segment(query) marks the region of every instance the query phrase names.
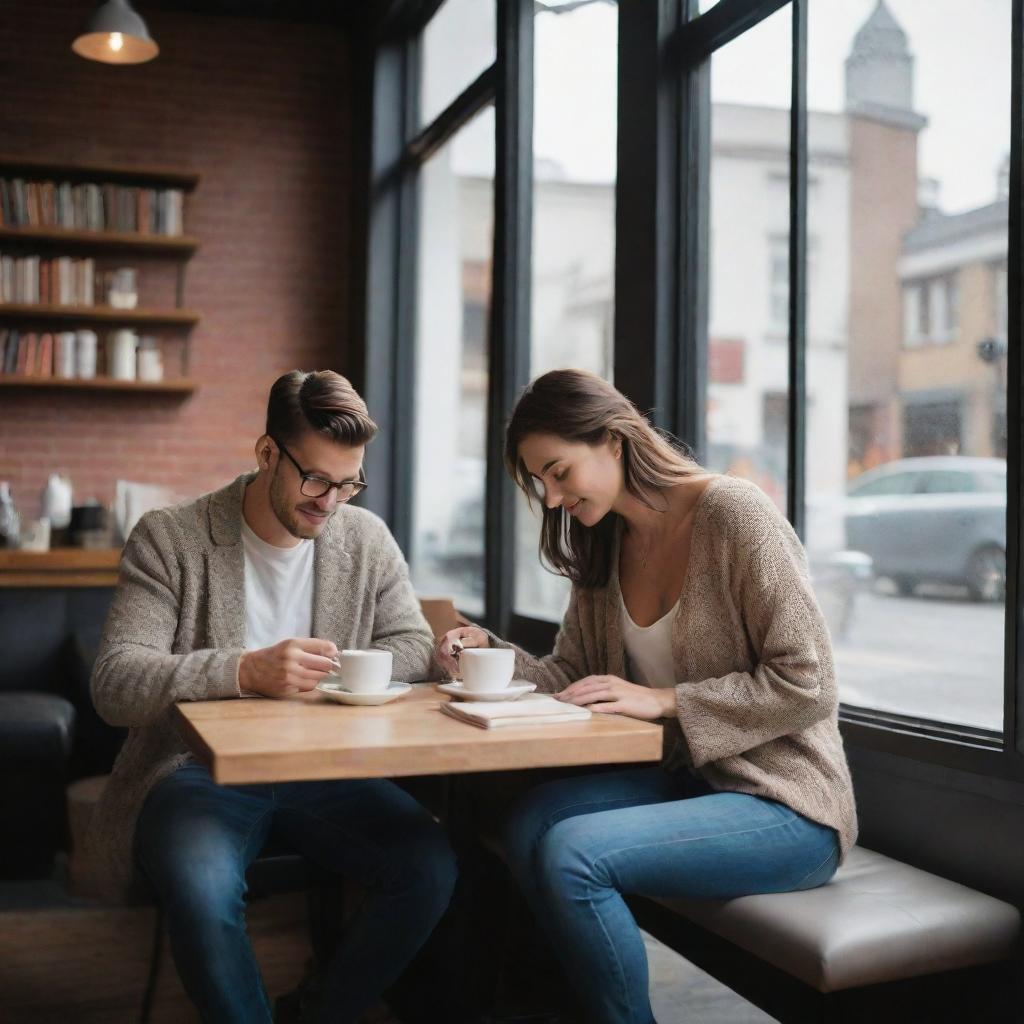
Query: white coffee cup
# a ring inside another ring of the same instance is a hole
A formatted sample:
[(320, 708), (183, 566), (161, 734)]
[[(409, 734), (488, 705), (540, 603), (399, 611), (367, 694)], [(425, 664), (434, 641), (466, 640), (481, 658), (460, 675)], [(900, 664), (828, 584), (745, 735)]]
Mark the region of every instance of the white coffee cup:
[(337, 680), (346, 689), (353, 693), (368, 693), (381, 692), (387, 689), (391, 681), (392, 665), (392, 653), (387, 651), (346, 649), (341, 651), (338, 656), (339, 668), (332, 678)]
[(468, 648), (461, 651), (459, 655), (459, 665), (463, 686), (468, 690), (478, 692), (500, 691), (508, 687), (513, 677), (515, 660), (515, 650), (507, 648)]

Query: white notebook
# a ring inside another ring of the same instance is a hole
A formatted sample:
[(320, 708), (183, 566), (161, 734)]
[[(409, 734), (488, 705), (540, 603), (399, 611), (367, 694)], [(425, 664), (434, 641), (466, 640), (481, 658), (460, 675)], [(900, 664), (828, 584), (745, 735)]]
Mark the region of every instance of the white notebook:
[(441, 712), (459, 720), (483, 728), (494, 728), (517, 725), (533, 725), (559, 722), (584, 721), (591, 717), (591, 712), (586, 708), (561, 702), (548, 695), (532, 694), (515, 701), (447, 702), (440, 705)]

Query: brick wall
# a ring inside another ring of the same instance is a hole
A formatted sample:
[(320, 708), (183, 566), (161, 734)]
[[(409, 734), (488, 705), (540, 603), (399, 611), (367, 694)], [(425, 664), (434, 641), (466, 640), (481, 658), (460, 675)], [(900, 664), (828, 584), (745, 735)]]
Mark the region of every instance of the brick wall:
[[(351, 89), (347, 37), (325, 26), (142, 10), (162, 52), (151, 64), (121, 68), (86, 62), (69, 51), (75, 32), (92, 4), (67, 0), (7, 0), (0, 26), (0, 152), (33, 158), (163, 166), (197, 171), (201, 182), (186, 202), (186, 231), (199, 238), (200, 248), (187, 266), (185, 304), (202, 315), (192, 334), (192, 373), (200, 388), (190, 399), (117, 393), (0, 389), (0, 480), (8, 479), (22, 515), (38, 515), (40, 492), (49, 471), (69, 473), (77, 502), (94, 496), (108, 504), (118, 478), (171, 485), (183, 496), (211, 490), (254, 464), (253, 445), (262, 428), (267, 390), (277, 375), (294, 367), (347, 369)], [(166, 303), (174, 269), (171, 263), (147, 266), (143, 289)]]

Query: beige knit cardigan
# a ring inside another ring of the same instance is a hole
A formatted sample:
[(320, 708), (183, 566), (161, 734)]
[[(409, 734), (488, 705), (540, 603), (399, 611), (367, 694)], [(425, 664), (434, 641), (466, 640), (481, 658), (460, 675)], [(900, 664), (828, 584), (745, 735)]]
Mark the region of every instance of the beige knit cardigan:
[[(741, 478), (715, 477), (700, 497), (695, 511), (689, 564), (672, 630), (677, 716), (665, 725), (667, 765), (691, 764), (714, 789), (747, 793), (778, 801), (810, 819), (836, 829), (844, 857), (855, 841), (857, 828), (854, 796), (837, 721), (837, 686), (830, 637), (811, 585), (804, 550), (788, 522), (760, 489)], [(552, 654), (538, 659), (516, 647), (516, 676), (538, 683), (538, 688), (552, 693), (589, 674), (611, 674), (626, 678), (616, 543), (610, 579), (604, 588), (574, 588)]]
[[(245, 645), (244, 557), (241, 532), (243, 489), (253, 476), (242, 476), (225, 488), (191, 502), (144, 515), (129, 538), (120, 563), (119, 581), (92, 676), (92, 696), (98, 712), (110, 724), (130, 727), (127, 738), (91, 824), (89, 842), (97, 869), (96, 883), (110, 896), (127, 899), (136, 891), (132, 852), (135, 822), (150, 788), (188, 760), (190, 755), (177, 730), (172, 709), (177, 701), (238, 698), (238, 663)], [(313, 636), (334, 641), (339, 648), (379, 648), (393, 652), (393, 678), (407, 681), (427, 678), (431, 672), (432, 636), (410, 583), (405, 562), (386, 525), (375, 515), (356, 507), (341, 506), (314, 542)]]

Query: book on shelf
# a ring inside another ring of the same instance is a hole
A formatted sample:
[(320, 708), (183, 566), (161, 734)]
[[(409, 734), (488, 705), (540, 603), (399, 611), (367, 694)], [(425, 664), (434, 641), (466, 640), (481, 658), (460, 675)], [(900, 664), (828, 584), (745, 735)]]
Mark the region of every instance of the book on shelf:
[(37, 355), (36, 374), (40, 376), (47, 377), (53, 376), (53, 335), (49, 332), (45, 332), (39, 336)]
[(95, 182), (72, 184), (66, 181), (27, 181), (22, 177), (0, 178), (0, 224), (9, 227), (57, 227), (65, 229), (153, 234), (168, 237), (180, 236), (183, 232), (184, 191), (179, 188), (155, 188)]
[(36, 342), (34, 333), (30, 332), (20, 338), (17, 356), (16, 373), (24, 375), (30, 375), (30, 364), (34, 359)]
[(34, 332), (21, 332), (16, 329), (0, 329), (0, 373), (30, 377), (53, 377), (58, 368), (55, 364), (55, 336), (49, 332), (38, 334)]
[(13, 374), (16, 368), (17, 356), (19, 344), (19, 330), (13, 329), (3, 329), (4, 348), (0, 356), (0, 372), (7, 374)]
[(91, 258), (80, 259), (64, 256), (44, 259), (36, 255), (18, 256), (3, 254), (0, 258), (0, 303), (92, 306), (95, 298), (95, 261)]

